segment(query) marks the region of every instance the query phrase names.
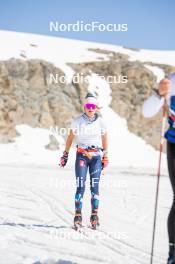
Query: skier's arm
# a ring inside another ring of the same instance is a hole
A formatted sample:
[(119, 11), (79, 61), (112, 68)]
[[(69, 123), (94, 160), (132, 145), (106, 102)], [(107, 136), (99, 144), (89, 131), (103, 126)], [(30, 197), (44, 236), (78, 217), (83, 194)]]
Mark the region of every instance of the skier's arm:
[(107, 155), (108, 147), (108, 136), (106, 131), (103, 135), (102, 133), (102, 145), (104, 153), (104, 155), (108, 156)]
[(157, 114), (164, 104), (166, 98), (169, 92), (170, 88), (170, 80), (166, 79), (162, 79), (164, 80), (161, 80), (158, 86), (158, 90), (156, 90), (154, 94), (147, 99), (144, 103), (142, 111), (143, 116), (146, 117), (152, 117)]
[(102, 136), (102, 144), (103, 150), (102, 165), (102, 170), (106, 167), (107, 167), (109, 162), (108, 159), (108, 136), (106, 131)]
[(71, 129), (66, 141), (65, 147), (65, 151), (68, 152), (69, 152), (70, 149), (75, 136), (72, 130), (73, 129)]

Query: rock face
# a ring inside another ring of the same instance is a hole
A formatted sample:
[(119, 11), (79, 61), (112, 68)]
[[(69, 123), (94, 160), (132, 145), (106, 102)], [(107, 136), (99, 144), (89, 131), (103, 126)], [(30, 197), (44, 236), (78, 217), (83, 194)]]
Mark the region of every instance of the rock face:
[[(49, 81), (49, 74), (64, 76), (63, 72), (52, 64), (41, 60), (30, 60), (10, 59), (9, 61), (0, 61), (0, 142), (11, 142), (17, 134), (14, 126), (24, 123), (34, 127), (50, 128), (51, 126), (64, 127), (68, 127), (70, 120), (81, 112), (81, 103), (87, 91), (87, 84), (83, 82), (68, 84), (59, 82), (55, 84)], [(99, 61), (87, 63), (75, 64), (69, 64), (77, 74), (81, 74), (85, 77), (91, 72), (99, 74), (106, 77), (111, 76), (128, 76), (128, 83), (111, 83), (112, 96), (111, 107), (122, 117), (126, 118), (130, 131), (145, 139), (150, 144), (157, 148), (158, 146), (160, 131), (160, 114), (151, 119), (144, 119), (141, 113), (141, 109), (144, 101), (151, 93), (156, 84), (156, 78), (151, 71), (146, 68), (143, 63), (137, 61), (133, 62), (129, 61), (127, 55), (103, 50), (93, 50), (92, 51), (108, 55), (109, 61)], [(168, 73), (172, 70), (170, 66), (155, 64)], [(47, 148), (55, 149), (56, 144), (53, 138)]]
[(0, 62), (0, 133), (0, 142), (10, 142), (16, 134), (15, 125), (24, 123), (34, 127), (48, 128), (55, 125), (60, 127), (62, 126), (66, 127), (73, 115), (77, 115), (80, 110), (79, 99), (79, 95), (76, 89), (73, 85), (64, 85), (61, 83), (50, 83), (48, 78), (50, 73), (54, 74), (65, 75), (62, 71), (51, 64), (44, 61), (34, 60), (25, 61), (16, 59), (11, 59), (11, 60)]

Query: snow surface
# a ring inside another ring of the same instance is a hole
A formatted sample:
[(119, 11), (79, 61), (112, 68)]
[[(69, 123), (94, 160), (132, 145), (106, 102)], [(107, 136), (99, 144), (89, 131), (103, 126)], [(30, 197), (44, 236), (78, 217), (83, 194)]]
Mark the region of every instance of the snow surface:
[[(136, 264), (148, 264), (150, 258), (152, 225), (155, 191), (155, 179), (153, 171), (145, 171), (137, 169), (110, 169), (101, 177), (100, 206), (99, 210), (100, 224), (99, 232), (88, 229), (90, 212), (90, 194), (88, 182), (84, 199), (83, 216), (83, 223), (85, 226), (81, 234), (73, 230), (72, 225), (74, 209), (75, 178), (73, 168), (60, 169), (52, 166), (9, 165), (0, 166), (1, 183), (0, 188), (0, 264), (69, 264), (73, 263), (82, 264), (96, 264), (101, 263), (108, 264), (121, 264), (125, 263)], [(167, 177), (162, 177), (161, 182), (159, 206), (156, 239), (154, 264), (165, 264), (167, 255), (167, 244), (166, 220), (172, 196), (168, 195), (171, 191)]]
[[(0, 173), (1, 177), (0, 194), (0, 264), (70, 264), (74, 263), (83, 264), (110, 263), (119, 264), (123, 263), (138, 264), (149, 264), (150, 255), (156, 180), (155, 176), (158, 162), (158, 152), (148, 145), (141, 139), (128, 131), (126, 120), (120, 117), (110, 108), (111, 92), (109, 85), (98, 76), (92, 73), (89, 77), (89, 90), (99, 94), (99, 102), (102, 107), (101, 112), (108, 125), (110, 146), (109, 153), (110, 167), (102, 174), (100, 197), (100, 231), (93, 231), (88, 228), (90, 209), (90, 197), (89, 188), (87, 188), (84, 199), (83, 218), (85, 227), (80, 235), (71, 229), (74, 207), (75, 178), (73, 165), (75, 156), (75, 148), (72, 149), (68, 165), (64, 170), (58, 167), (60, 152), (49, 151), (43, 147), (49, 143), (49, 130), (39, 128), (32, 128), (24, 124), (16, 127), (21, 136), (16, 138), (14, 143), (0, 145)], [(81, 62), (98, 60), (102, 58), (107, 61), (108, 56), (89, 51), (88, 48), (97, 48), (120, 52), (129, 55), (131, 60), (150, 61), (175, 65), (175, 51), (151, 51), (145, 50), (135, 51), (116, 46), (51, 37), (22, 33), (0, 31), (0, 60), (5, 60), (11, 58), (34, 58), (46, 60), (53, 63), (64, 71), (70, 82), (74, 72), (66, 63), (71, 62)], [(168, 247), (166, 221), (172, 198), (170, 185), (167, 177), (165, 154), (163, 160), (163, 168), (161, 180), (155, 253), (155, 259), (154, 264), (162, 264), (166, 262)], [(156, 67), (148, 66), (159, 79), (163, 73)], [(64, 143), (63, 137), (56, 135), (63, 149)]]

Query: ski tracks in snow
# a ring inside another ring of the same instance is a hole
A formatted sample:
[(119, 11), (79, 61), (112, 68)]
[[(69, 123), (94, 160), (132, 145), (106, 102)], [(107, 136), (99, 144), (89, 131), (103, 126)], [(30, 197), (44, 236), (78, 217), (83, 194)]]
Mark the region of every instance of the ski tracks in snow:
[[(0, 259), (2, 264), (32, 264), (39, 260), (42, 263), (47, 263), (47, 259), (52, 258), (54, 263), (61, 259), (72, 261), (71, 263), (92, 264), (100, 263), (119, 264), (127, 263), (134, 264), (148, 264), (150, 257), (149, 252), (121, 239), (114, 237), (107, 227), (99, 227), (99, 230), (92, 230), (86, 226), (82, 228), (80, 233), (72, 229), (73, 219), (74, 214), (69, 205), (68, 207), (64, 197), (71, 198), (72, 193), (68, 196), (69, 190), (62, 190), (62, 193), (51, 192), (51, 190), (48, 186), (48, 181), (44, 174), (49, 178), (49, 171), (44, 171), (40, 168), (33, 169), (30, 173), (26, 173), (26, 169), (22, 170), (22, 177), (18, 173), (18, 169), (5, 167), (2, 170), (5, 176), (1, 180), (0, 194), (2, 198), (0, 202), (1, 211), (0, 220), (0, 231), (4, 238), (1, 244), (0, 251)], [(5, 250), (9, 250), (9, 263), (7, 259), (3, 262), (2, 255)], [(158, 264), (164, 263), (160, 258), (156, 257), (154, 263)], [(64, 170), (64, 175), (68, 172)], [(14, 262), (10, 262), (12, 258)]]

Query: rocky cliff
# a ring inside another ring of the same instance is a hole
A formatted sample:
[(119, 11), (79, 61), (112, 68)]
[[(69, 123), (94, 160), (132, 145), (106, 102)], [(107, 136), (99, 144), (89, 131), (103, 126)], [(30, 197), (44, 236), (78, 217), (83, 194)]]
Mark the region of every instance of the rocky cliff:
[[(48, 62), (39, 60), (31, 60), (12, 59), (0, 62), (0, 142), (6, 143), (11, 142), (17, 134), (14, 126), (24, 123), (34, 127), (41, 127), (48, 128), (52, 126), (67, 127), (72, 117), (81, 112), (81, 102), (87, 90), (87, 84), (82, 82), (69, 84), (64, 83), (51, 83), (49, 80), (49, 74), (56, 74), (60, 76), (64, 75), (61, 69), (56, 68), (54, 65)], [(91, 72), (106, 76), (116, 76), (123, 75), (128, 77), (128, 83), (111, 83), (112, 97), (111, 107), (122, 117), (126, 118), (130, 131), (145, 139), (150, 144), (157, 148), (159, 139), (160, 121), (160, 114), (151, 119), (145, 119), (141, 114), (141, 108), (144, 100), (151, 94), (152, 90), (156, 85), (156, 76), (149, 70), (145, 67), (144, 63), (138, 61), (130, 62), (127, 55), (101, 50), (95, 50), (93, 51), (104, 54), (109, 54), (109, 60), (105, 61), (99, 61), (77, 64), (68, 64), (75, 72), (86, 76)], [(166, 65), (157, 65), (168, 74), (173, 68)], [(146, 63), (151, 65), (151, 61)]]

